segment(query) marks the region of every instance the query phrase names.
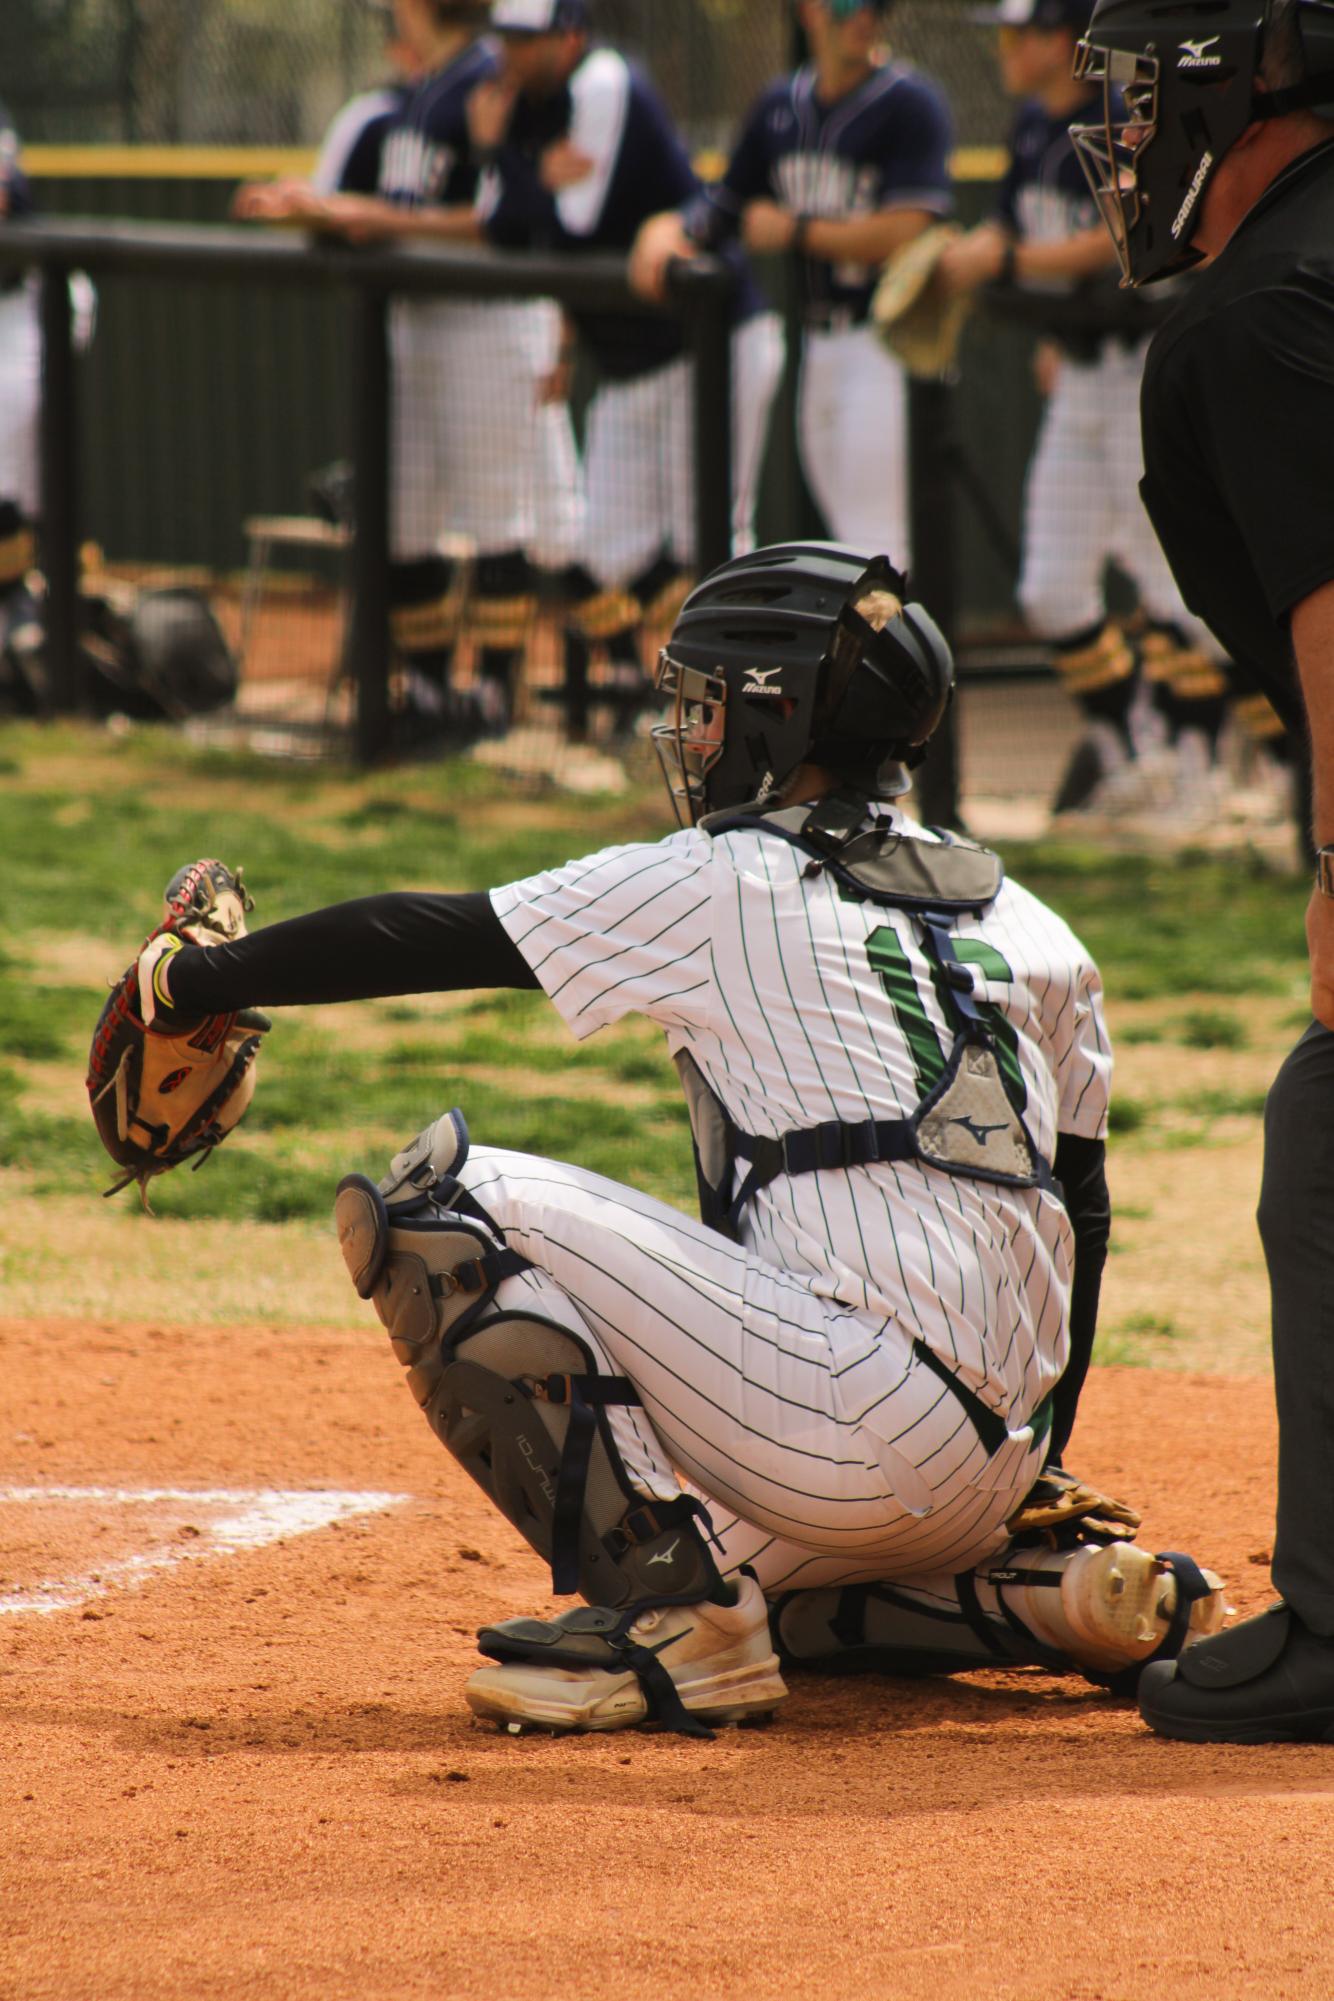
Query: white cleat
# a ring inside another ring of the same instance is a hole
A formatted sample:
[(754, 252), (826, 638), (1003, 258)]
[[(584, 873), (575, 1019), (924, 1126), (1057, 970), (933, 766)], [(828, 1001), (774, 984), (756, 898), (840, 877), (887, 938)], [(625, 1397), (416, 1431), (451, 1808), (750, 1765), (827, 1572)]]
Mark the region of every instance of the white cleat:
[[(788, 1694), (771, 1644), (765, 1599), (754, 1579), (738, 1578), (738, 1601), (730, 1608), (710, 1603), (654, 1608), (642, 1613), (629, 1628), (628, 1641), (658, 1658), (688, 1716), (704, 1725), (765, 1721)], [(633, 1668), (553, 1665), (541, 1660), (511, 1660), (479, 1668), (466, 1685), (465, 1697), (473, 1713), (515, 1734), (526, 1728), (560, 1732), (617, 1730), (651, 1720), (650, 1701)], [(490, 1630), (503, 1636), (505, 1627)]]
[[(986, 1573), (1010, 1611), (1038, 1641), (1095, 1674), (1116, 1674), (1148, 1659), (1168, 1636), (1178, 1606), (1179, 1580), (1171, 1563), (1128, 1541), (1058, 1551), (1020, 1548)], [(1229, 1610), (1221, 1580), (1211, 1571), (1202, 1571), (1209, 1593), (1193, 1602), (1182, 1645), (1217, 1632)]]

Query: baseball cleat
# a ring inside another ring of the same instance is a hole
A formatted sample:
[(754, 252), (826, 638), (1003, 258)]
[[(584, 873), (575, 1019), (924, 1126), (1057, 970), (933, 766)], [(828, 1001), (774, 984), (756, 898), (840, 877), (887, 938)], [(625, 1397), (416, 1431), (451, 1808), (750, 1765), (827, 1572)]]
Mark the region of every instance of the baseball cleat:
[(1175, 1636), (1172, 1653), (1190, 1640), (1216, 1633), (1227, 1611), (1221, 1579), (1178, 1556), (1157, 1556), (1133, 1543), (1114, 1542), (1065, 1550), (1020, 1549), (1010, 1552), (1005, 1563), (987, 1568), (986, 1580), (998, 1590), (1003, 1606), (1039, 1643), (1094, 1676), (1116, 1676), (1147, 1661)]
[[(668, 1718), (653, 1692), (653, 1679), (628, 1663), (631, 1655), (647, 1656), (666, 1674), (675, 1702), (699, 1726), (765, 1722), (788, 1694), (770, 1640), (765, 1602), (756, 1582), (740, 1577), (736, 1604), (726, 1607), (709, 1602), (650, 1608), (634, 1618), (620, 1638), (615, 1616), (581, 1607), (552, 1623), (515, 1619), (482, 1631), (478, 1643), (497, 1660), (479, 1669), (466, 1684), (465, 1696), (472, 1713), (510, 1731), (536, 1729), (557, 1732), (610, 1731)], [(596, 1665), (625, 1656), (627, 1665)]]

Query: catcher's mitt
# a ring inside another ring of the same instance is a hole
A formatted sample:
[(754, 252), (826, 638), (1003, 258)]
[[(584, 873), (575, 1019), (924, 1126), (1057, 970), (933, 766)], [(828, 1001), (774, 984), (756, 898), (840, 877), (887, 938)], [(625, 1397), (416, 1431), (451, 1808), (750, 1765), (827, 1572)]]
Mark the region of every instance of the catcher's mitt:
[(271, 1023), (256, 1010), (207, 1016), (188, 1015), (170, 1005), (155, 977), (182, 941), (207, 947), (245, 936), (245, 915), (254, 905), (240, 878), (216, 860), (201, 860), (177, 872), (165, 891), (164, 920), (115, 986), (99, 1017), (91, 1045), (87, 1086), (98, 1133), (111, 1158), (125, 1172), (106, 1192), (108, 1196), (136, 1181), (147, 1210), (147, 1181), (193, 1157), (197, 1167), (242, 1118), (254, 1092), (256, 1051)]
[(1097, 1540), (1115, 1541), (1133, 1537), (1142, 1520), (1138, 1511), (1089, 1487), (1057, 1467), (1048, 1467), (1029, 1491), (1019, 1509), (1008, 1518), (1006, 1526), (1013, 1538), (1046, 1533), (1059, 1539), (1062, 1531), (1077, 1528), (1082, 1534)]
[(900, 360), (911, 375), (932, 379), (946, 374), (955, 361), (961, 333), (973, 301), (966, 295), (947, 292), (939, 277), (938, 264), (945, 249), (962, 234), (957, 224), (940, 224), (929, 228), (894, 252), (884, 266), (872, 300), (871, 315), (883, 345)]

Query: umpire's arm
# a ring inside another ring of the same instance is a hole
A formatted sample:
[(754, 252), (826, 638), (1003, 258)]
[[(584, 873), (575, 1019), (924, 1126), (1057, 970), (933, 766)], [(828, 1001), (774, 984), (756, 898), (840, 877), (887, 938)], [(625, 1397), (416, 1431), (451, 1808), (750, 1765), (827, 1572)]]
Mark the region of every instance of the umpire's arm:
[[(1331, 581), (1298, 603), (1291, 616), (1291, 634), (1305, 702), (1312, 758), (1314, 835), (1317, 846), (1334, 845), (1334, 585)], [(1317, 889), (1311, 896), (1307, 914), (1307, 934), (1311, 968), (1311, 1003), (1313, 1015), (1328, 1028), (1334, 1029), (1334, 899)]]

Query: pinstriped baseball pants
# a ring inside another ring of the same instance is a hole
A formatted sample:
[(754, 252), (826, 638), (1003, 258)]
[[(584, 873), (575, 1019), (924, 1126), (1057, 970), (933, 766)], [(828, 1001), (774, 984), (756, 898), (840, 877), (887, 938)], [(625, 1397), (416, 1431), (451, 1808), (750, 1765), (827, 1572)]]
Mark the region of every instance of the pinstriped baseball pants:
[(499, 1304), (544, 1313), (583, 1336), (606, 1372), (630, 1378), (642, 1407), (609, 1410), (608, 1419), (632, 1482), (648, 1497), (671, 1498), (684, 1481), (708, 1506), (724, 1572), (750, 1562), (766, 1590), (890, 1577), (926, 1579), (967, 1569), (991, 1556), (1005, 1542), (1004, 1522), (1039, 1470), (1040, 1451), (1026, 1425), (989, 1456), (959, 1399), (912, 1352), (910, 1336), (893, 1321), (872, 1320), (818, 1294), (811, 1278), (781, 1270), (655, 1199), (577, 1167), (515, 1152), (477, 1147), (459, 1179), (535, 1269), (501, 1283)]

